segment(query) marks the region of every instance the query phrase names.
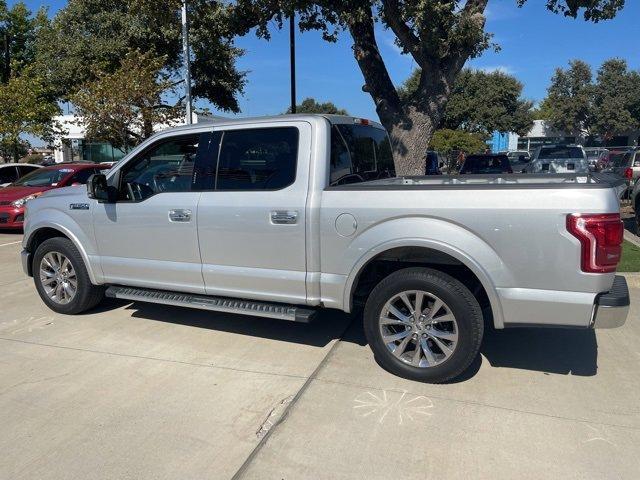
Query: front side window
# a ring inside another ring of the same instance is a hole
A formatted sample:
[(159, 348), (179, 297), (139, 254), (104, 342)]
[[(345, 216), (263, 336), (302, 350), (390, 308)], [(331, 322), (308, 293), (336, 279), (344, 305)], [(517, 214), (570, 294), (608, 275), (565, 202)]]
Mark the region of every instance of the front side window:
[(119, 193), (120, 200), (140, 201), (159, 193), (170, 192), (185, 192), (191, 190), (194, 167), (199, 143), (200, 135), (186, 135), (166, 140), (152, 146), (123, 167)]
[(295, 180), (299, 138), (298, 129), (294, 127), (276, 127), (270, 128), (235, 130), (224, 131), (220, 148), (215, 186), (215, 190), (275, 190), (284, 188), (292, 184)]

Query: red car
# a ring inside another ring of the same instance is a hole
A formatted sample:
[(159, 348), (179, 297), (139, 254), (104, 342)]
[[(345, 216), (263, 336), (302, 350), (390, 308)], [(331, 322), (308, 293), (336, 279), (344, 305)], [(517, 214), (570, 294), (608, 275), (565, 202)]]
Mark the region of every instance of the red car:
[(109, 168), (95, 163), (87, 164), (76, 163), (72, 164), (60, 164), (38, 169), (24, 176), (15, 182), (0, 190), (0, 228), (11, 229), (21, 229), (23, 225), (25, 205), (28, 201), (51, 189), (75, 185), (85, 184), (92, 174), (99, 173)]

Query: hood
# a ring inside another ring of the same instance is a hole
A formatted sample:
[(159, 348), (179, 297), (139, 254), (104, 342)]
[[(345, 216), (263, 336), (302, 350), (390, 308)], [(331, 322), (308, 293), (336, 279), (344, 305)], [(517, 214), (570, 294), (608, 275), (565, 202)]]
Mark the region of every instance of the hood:
[(0, 202), (11, 202), (19, 199), (31, 194), (42, 192), (49, 190), (54, 187), (48, 186), (44, 187), (14, 186), (10, 186), (0, 189)]
[(74, 186), (63, 187), (50, 189), (44, 194), (39, 198), (48, 198), (71, 195), (76, 196), (79, 194), (84, 194), (86, 197), (86, 192), (87, 188), (86, 185), (72, 185)]

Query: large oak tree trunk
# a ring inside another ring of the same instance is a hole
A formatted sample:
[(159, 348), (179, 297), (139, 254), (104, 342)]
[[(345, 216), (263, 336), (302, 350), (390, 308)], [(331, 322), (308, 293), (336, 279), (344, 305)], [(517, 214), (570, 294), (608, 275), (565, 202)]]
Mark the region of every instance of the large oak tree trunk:
[(417, 111), (414, 107), (404, 108), (403, 114), (398, 116), (394, 123), (384, 122), (391, 140), (397, 175), (425, 175), (425, 155), (432, 136), (436, 128), (437, 122), (427, 114)]

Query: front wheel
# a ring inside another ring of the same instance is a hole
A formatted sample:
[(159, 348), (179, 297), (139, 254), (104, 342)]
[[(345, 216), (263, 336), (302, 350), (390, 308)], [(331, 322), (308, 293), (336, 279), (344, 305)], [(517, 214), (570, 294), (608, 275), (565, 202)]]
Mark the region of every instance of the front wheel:
[(442, 272), (427, 268), (407, 268), (393, 273), (380, 282), (374, 289), (367, 300), (364, 313), (364, 329), (369, 344), (380, 364), (392, 373), (405, 378), (432, 383), (441, 383), (455, 378), (467, 369), (478, 353), (482, 339), (484, 324), (481, 309), (475, 297), (461, 282)]
[(85, 264), (80, 253), (73, 243), (67, 238), (56, 237), (44, 241), (36, 250), (33, 260), (33, 277), (36, 288), (41, 298), (49, 308), (56, 312), (66, 314), (75, 314), (80, 313), (93, 307), (101, 301), (104, 295), (104, 288), (91, 283)]

